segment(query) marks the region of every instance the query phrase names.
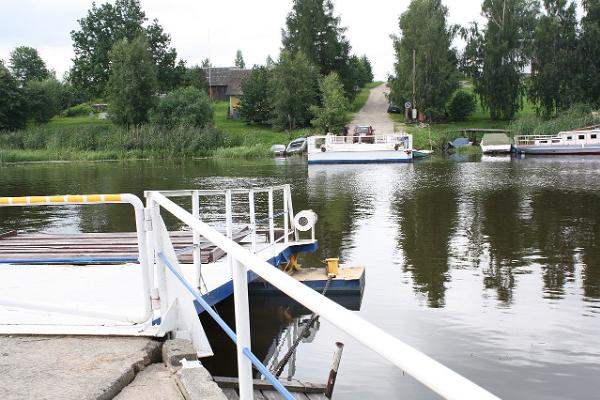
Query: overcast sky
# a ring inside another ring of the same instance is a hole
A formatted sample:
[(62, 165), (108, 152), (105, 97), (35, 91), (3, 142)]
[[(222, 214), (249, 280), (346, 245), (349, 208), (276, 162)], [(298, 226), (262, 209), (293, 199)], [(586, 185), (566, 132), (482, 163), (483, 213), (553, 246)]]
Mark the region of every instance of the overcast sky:
[[(177, 0), (142, 0), (141, 4), (149, 19), (158, 18), (165, 31), (169, 33), (180, 58), (187, 60), (189, 65), (199, 64), (203, 59), (209, 56), (215, 66), (232, 66), (237, 48), (241, 49), (247, 65), (262, 64), (269, 54), (276, 60), (281, 46), (281, 30), (284, 26), (286, 16), (291, 8), (292, 0), (231, 0), (227, 1)], [(18, 46), (29, 46), (37, 48), (49, 67), (55, 70), (59, 78), (70, 68), (73, 55), (70, 31), (78, 28), (77, 19), (84, 17), (93, 0), (0, 0), (0, 58), (7, 61), (11, 50)], [(376, 79), (383, 80), (393, 69), (394, 57), (390, 33), (399, 34), (398, 17), (407, 7), (409, 0), (370, 0), (366, 1), (344, 0), (334, 0), (335, 13), (341, 17), (341, 25), (347, 27), (347, 36), (352, 46), (352, 52), (359, 55), (366, 54), (373, 64)], [(481, 0), (445, 0), (449, 10), (449, 22), (465, 24), (480, 18)]]

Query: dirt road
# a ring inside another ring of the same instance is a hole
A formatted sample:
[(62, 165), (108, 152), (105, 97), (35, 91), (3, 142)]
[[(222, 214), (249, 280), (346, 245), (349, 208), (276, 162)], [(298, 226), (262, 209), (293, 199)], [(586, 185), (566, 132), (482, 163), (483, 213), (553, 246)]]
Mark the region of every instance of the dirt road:
[(389, 92), (389, 88), (384, 84), (382, 84), (372, 89), (371, 89), (369, 97), (363, 108), (356, 114), (350, 125), (351, 131), (357, 125), (372, 125), (375, 130), (375, 134), (382, 134), (394, 132), (394, 123), (389, 117), (387, 111), (388, 103), (385, 94)]

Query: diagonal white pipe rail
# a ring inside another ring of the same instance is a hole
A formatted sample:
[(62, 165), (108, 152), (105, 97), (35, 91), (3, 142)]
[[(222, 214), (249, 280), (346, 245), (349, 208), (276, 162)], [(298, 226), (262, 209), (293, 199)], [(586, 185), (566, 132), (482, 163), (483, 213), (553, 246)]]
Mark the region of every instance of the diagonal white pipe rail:
[(377, 353), (444, 398), (454, 400), (476, 399), (481, 400), (498, 400), (499, 398), (455, 372), (346, 309), (297, 281), (259, 258), (238, 244), (230, 240), (206, 224), (196, 219), (189, 213), (158, 192), (148, 192), (150, 198), (211, 242), (225, 251), (232, 257), (273, 285), (303, 305)]

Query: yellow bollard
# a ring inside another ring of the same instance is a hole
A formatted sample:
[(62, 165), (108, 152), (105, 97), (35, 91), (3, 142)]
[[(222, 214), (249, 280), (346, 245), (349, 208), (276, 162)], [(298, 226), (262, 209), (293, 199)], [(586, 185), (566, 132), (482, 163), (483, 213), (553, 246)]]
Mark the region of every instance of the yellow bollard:
[(337, 276), (339, 267), (339, 258), (325, 258), (327, 273), (333, 275), (333, 276)]

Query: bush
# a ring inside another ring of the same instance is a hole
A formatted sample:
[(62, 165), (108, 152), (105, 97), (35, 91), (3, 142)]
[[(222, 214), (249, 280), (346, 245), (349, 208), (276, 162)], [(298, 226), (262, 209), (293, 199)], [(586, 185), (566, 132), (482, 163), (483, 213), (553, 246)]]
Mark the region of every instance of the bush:
[(94, 109), (92, 108), (90, 104), (84, 103), (85, 104), (81, 104), (70, 107), (64, 110), (61, 114), (64, 117), (87, 116), (91, 113), (94, 113)]
[(165, 127), (173, 128), (177, 126), (196, 127), (207, 127), (213, 125), (214, 112), (209, 99), (206, 93), (194, 87), (179, 88), (161, 98), (158, 104), (151, 114), (151, 121)]
[(60, 101), (62, 94), (62, 88), (61, 83), (53, 79), (49, 79), (44, 81), (30, 81), (24, 86), (25, 101), (27, 105), (27, 110), (28, 118), (33, 120), (38, 123), (45, 123), (60, 112), (61, 105)]
[(556, 134), (562, 131), (570, 130), (584, 127), (600, 123), (599, 118), (594, 116), (590, 107), (586, 105), (575, 105), (563, 112), (559, 113), (557, 117), (545, 120), (538, 117), (529, 117), (519, 118), (513, 121), (510, 125), (511, 132), (515, 135), (533, 135)]
[(463, 91), (459, 89), (453, 96), (450, 102), (449, 107), (449, 115), (452, 121), (463, 121), (467, 119), (475, 110), (476, 106), (476, 100), (474, 95), (468, 92)]

